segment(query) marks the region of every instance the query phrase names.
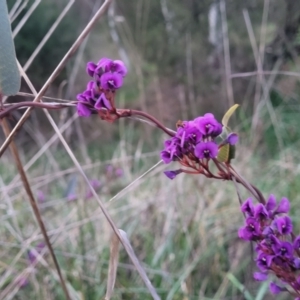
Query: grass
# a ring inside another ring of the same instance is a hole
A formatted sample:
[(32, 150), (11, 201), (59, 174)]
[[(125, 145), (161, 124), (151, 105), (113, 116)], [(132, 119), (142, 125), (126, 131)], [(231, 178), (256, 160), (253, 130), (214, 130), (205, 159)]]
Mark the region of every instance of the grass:
[[(87, 197), (89, 187), (73, 165), (72, 154), (76, 157), (89, 180), (98, 180), (101, 186), (96, 189), (98, 195), (111, 215), (117, 227), (125, 231), (136, 254), (161, 299), (254, 299), (273, 299), (268, 295), (266, 284), (253, 283), (252, 276), (253, 266), (250, 246), (237, 239), (237, 230), (244, 223), (233, 184), (228, 182), (216, 182), (197, 176), (180, 175), (173, 182), (163, 175), (163, 170), (176, 168), (173, 164), (169, 166), (159, 165), (136, 181), (143, 174), (157, 163), (164, 138), (152, 128), (135, 120), (122, 120), (112, 125), (106, 125), (95, 117), (89, 122), (77, 119), (62, 135), (72, 150), (68, 154), (57, 142), (47, 146), (44, 153), (34, 160), (30, 167), (25, 166), (50, 138), (56, 125), (46, 129), (43, 116), (32, 114), (34, 129), (27, 127), (28, 136), (25, 145), (16, 137), (32, 190), (38, 200), (38, 206), (72, 299), (101, 299), (105, 297), (109, 266), (112, 230), (95, 200), (95, 195)], [(66, 299), (47, 248), (38, 255), (38, 261), (33, 264), (29, 262), (28, 253), (34, 252), (43, 239), (28, 202), (12, 158), (6, 150), (0, 165), (0, 235), (0, 298), (7, 299)], [(274, 89), (270, 95), (272, 110), (262, 109), (260, 115), (264, 123), (256, 130), (254, 135), (250, 131), (251, 123), (242, 109), (237, 122), (241, 139), (234, 164), (241, 174), (263, 191), (266, 196), (271, 192), (279, 197), (288, 196), (292, 202), (292, 215), (295, 228), (299, 228), (299, 186), (298, 153), (299, 145), (297, 132), (294, 128), (298, 120), (295, 110), (290, 111), (280, 94)], [(114, 291), (112, 299), (153, 299), (124, 248), (120, 246), (120, 254)], [(136, 78), (131, 77), (128, 86), (119, 94), (120, 104), (136, 105), (136, 99), (154, 82), (156, 99), (162, 93), (156, 85), (160, 78), (151, 78), (158, 72), (151, 63), (145, 62), (147, 76), (140, 78), (143, 66), (136, 64)], [(38, 94), (43, 95), (49, 86), (49, 81)], [(83, 39), (79, 39), (72, 48), (79, 47)], [(241, 190), (241, 196), (245, 199), (250, 195)], [(93, 46), (93, 55), (99, 56), (98, 50)], [(278, 138), (282, 138), (284, 148), (280, 148)], [(70, 57), (66, 56), (60, 64), (64, 65)], [(54, 113), (55, 122), (59, 124), (58, 114)], [(275, 116), (279, 120), (275, 124), (270, 121)], [(50, 75), (51, 82), (59, 70)], [(40, 197), (41, 192), (45, 195), (45, 200)], [(132, 88), (137, 82), (138, 88)]]
[[(164, 165), (159, 166), (144, 178), (112, 202), (108, 200), (159, 160), (159, 148), (152, 152), (144, 152), (148, 147), (135, 147), (133, 141), (142, 139), (139, 132), (134, 133), (131, 129), (119, 124), (124, 139), (117, 143), (110, 143), (99, 147), (92, 144), (87, 153), (98, 153), (90, 156), (91, 164), (80, 163), (90, 179), (97, 179), (102, 183), (98, 194), (105, 203), (117, 225), (127, 233), (134, 249), (144, 266), (149, 277), (162, 299), (240, 299), (243, 292), (226, 278), (228, 271), (250, 288), (250, 293), (255, 294), (257, 287), (247, 283), (250, 279), (249, 265), (251, 258), (249, 247), (237, 239), (237, 229), (243, 222), (239, 209), (238, 200), (231, 182), (216, 182), (200, 177), (183, 175), (171, 181), (163, 175)], [(44, 154), (28, 173), (32, 188), (36, 194), (39, 189), (45, 193), (45, 201), (38, 204), (62, 270), (77, 296), (86, 299), (98, 299), (104, 296), (108, 267), (111, 230), (93, 199), (84, 199), (88, 188), (66, 161), (66, 154), (57, 150), (53, 156), (59, 167), (59, 172), (55, 172)], [(28, 265), (27, 252), (29, 247), (33, 247), (42, 240), (22, 189), (16, 185), (7, 192), (7, 203), (3, 205), (4, 213), (1, 224), (1, 252), (3, 273), (9, 264), (13, 271), (1, 288), (5, 288)], [(64, 299), (59, 283), (49, 273), (52, 264), (47, 253), (45, 257), (49, 267), (38, 264), (30, 273), (29, 284), (15, 295), (16, 299), (31, 298)], [(125, 251), (121, 249), (115, 289), (113, 299), (151, 299), (147, 291), (131, 263)], [(283, 197), (280, 184), (282, 175), (280, 164), (266, 163), (263, 175), (260, 168), (263, 160), (254, 154), (251, 160), (251, 172), (248, 166), (246, 174), (255, 184), (255, 174), (260, 173), (259, 182), (264, 182), (262, 189), (267, 193), (271, 190)], [(246, 145), (240, 144), (235, 167), (242, 172), (249, 161)], [(77, 178), (74, 191), (78, 198), (70, 202), (64, 197), (71, 184), (72, 178)], [(123, 169), (123, 175), (119, 177), (106, 171), (109, 165)], [(15, 173), (13, 169), (6, 173), (5, 183), (9, 188), (9, 182)], [(283, 184), (286, 190), (295, 185), (294, 180)], [(16, 263), (12, 263), (20, 251), (22, 253)], [(14, 211), (13, 215), (7, 213), (10, 205)], [(110, 160), (101, 159), (106, 157), (111, 154)], [(268, 176), (270, 170), (274, 176)], [(294, 216), (298, 215), (295, 208)], [(299, 221), (295, 218), (296, 225)]]

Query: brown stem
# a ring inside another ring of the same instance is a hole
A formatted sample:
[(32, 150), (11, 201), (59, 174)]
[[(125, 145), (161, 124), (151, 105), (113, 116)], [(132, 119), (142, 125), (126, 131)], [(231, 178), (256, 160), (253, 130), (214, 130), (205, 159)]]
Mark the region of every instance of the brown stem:
[(152, 116), (147, 113), (141, 111), (135, 110), (131, 110), (130, 109), (131, 115), (136, 115), (141, 116), (151, 121), (157, 125), (157, 127), (161, 129), (170, 136), (173, 137), (175, 136), (175, 132), (172, 131), (166, 128), (162, 123)]
[[(31, 188), (26, 174), (23, 167), (17, 148), (13, 140), (10, 144), (10, 148), (13, 155), (25, 189), (35, 216), (39, 226), (42, 232), (43, 236), (52, 258), (56, 269), (64, 292), (67, 300), (71, 299), (64, 279), (62, 275), (61, 270), (55, 255), (47, 233), (46, 228), (42, 219)], [(2, 127), (5, 134), (7, 137), (10, 133), (10, 129), (8, 124), (4, 118), (2, 121)]]
[(36, 107), (50, 109), (59, 109), (71, 106), (69, 105), (61, 104), (53, 105), (45, 104), (47, 103), (24, 101), (26, 102), (21, 102), (10, 106), (2, 111), (0, 111), (0, 119), (1, 119), (9, 115), (9, 113), (13, 111), (14, 110), (24, 107), (24, 108), (31, 107)]

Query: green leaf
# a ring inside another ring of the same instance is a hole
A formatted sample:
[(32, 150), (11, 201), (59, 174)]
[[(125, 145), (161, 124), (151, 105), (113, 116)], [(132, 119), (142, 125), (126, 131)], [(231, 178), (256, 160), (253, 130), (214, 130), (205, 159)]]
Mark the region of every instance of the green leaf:
[(220, 162), (227, 162), (229, 158), (229, 154), (230, 146), (229, 144), (226, 144), (222, 146), (221, 147), (218, 152), (217, 159)]
[(6, 2), (5, 0), (0, 0), (0, 93), (7, 96), (14, 95), (19, 91), (21, 79), (16, 60), (16, 56), (15, 51), (11, 29)]
[(217, 157), (217, 159), (219, 162), (223, 162), (230, 163), (231, 159), (233, 159), (235, 156), (235, 146), (227, 143), (227, 144), (222, 145), (219, 149)]
[(226, 129), (230, 118), (237, 108), (238, 108), (239, 104), (236, 104), (234, 105), (228, 109), (228, 110), (223, 117), (222, 122), (223, 125)]

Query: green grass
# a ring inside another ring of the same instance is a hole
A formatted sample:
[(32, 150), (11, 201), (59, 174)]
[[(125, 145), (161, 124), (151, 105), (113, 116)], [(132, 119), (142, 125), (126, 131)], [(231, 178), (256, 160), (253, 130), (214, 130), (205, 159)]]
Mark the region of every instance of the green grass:
[[(253, 297), (259, 289), (259, 284), (253, 283), (249, 266), (251, 259), (250, 246), (237, 239), (237, 229), (244, 223), (232, 182), (215, 182), (199, 176), (180, 175), (173, 182), (163, 175), (162, 170), (176, 168), (174, 164), (166, 167), (161, 165), (110, 204), (108, 200), (159, 160), (159, 144), (154, 152), (145, 152), (148, 146), (137, 148), (139, 140), (139, 131), (133, 133), (131, 129), (120, 127), (124, 138), (118, 143), (91, 144), (87, 149), (92, 162), (86, 170), (89, 178), (101, 180), (102, 186), (97, 193), (106, 204), (117, 226), (127, 232), (136, 254), (143, 263), (149, 277), (162, 299), (225, 299), (242, 299), (242, 292), (239, 285), (230, 279), (235, 278), (244, 285)], [(45, 154), (28, 173), (34, 191), (41, 190), (46, 193), (46, 200), (39, 206), (59, 262), (68, 281), (77, 296), (83, 299), (100, 299), (105, 293), (108, 267), (111, 230), (99, 209), (95, 199), (85, 199), (86, 186), (72, 168), (67, 175), (59, 176), (49, 164), (45, 168)], [(2, 238), (0, 246), (2, 275), (10, 264), (13, 271), (1, 288), (8, 286), (17, 275), (28, 266), (26, 240), (32, 248), (42, 240), (22, 188), (15, 187), (7, 192), (7, 204), (3, 204), (0, 230)], [(271, 192), (279, 196), (294, 196), (293, 203), (297, 203), (298, 197), (297, 176), (293, 175), (294, 170), (283, 170), (279, 160), (275, 159), (269, 163), (251, 151), (242, 141), (238, 148), (238, 154), (234, 164), (241, 173), (264, 191), (266, 196)], [(14, 299), (64, 299), (60, 285), (54, 278), (48, 267), (38, 264), (30, 273), (28, 285), (16, 294)], [(131, 263), (125, 251), (121, 247), (119, 264), (113, 299), (152, 299)], [(72, 176), (77, 176), (75, 192), (78, 196), (78, 200), (70, 201), (63, 197)], [(54, 152), (54, 157), (59, 166), (60, 171), (67, 170), (72, 166), (66, 159), (66, 154), (61, 150)], [(124, 173), (122, 177), (106, 174), (106, 166), (109, 164), (122, 168)], [(11, 162), (3, 180), (7, 185), (15, 173)], [(299, 210), (295, 205), (292, 210), (296, 228), (299, 223)], [(8, 202), (12, 205), (15, 212), (14, 216), (8, 214)], [(53, 269), (51, 259), (47, 254), (45, 259)], [(22, 253), (16, 262), (11, 264), (21, 249)], [(247, 193), (241, 192), (244, 198), (248, 197)], [(234, 276), (228, 279), (227, 274)]]

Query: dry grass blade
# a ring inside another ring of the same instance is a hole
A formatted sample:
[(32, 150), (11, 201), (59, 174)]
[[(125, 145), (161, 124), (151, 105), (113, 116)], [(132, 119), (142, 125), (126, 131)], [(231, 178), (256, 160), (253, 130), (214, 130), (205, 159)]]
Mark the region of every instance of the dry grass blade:
[[(65, 282), (62, 275), (58, 262), (55, 255), (46, 230), (44, 223), (42, 219), (34, 197), (32, 191), (22, 164), (20, 159), (16, 145), (15, 145), (13, 141), (10, 145), (11, 151), (13, 155), (25, 189), (30, 201), (31, 206), (35, 215), (37, 221), (44, 237), (47, 246), (52, 257), (54, 263), (64, 292), (67, 299), (71, 299)], [(2, 123), (3, 130), (6, 136), (8, 136), (10, 132), (9, 127), (5, 119), (1, 121)]]
[(231, 78), (240, 78), (247, 77), (256, 76), (260, 73), (262, 75), (280, 75), (291, 76), (300, 77), (300, 73), (296, 72), (286, 71), (260, 71), (255, 71), (251, 72), (235, 73), (231, 74)]
[[(151, 294), (157, 295), (154, 299), (159, 299), (159, 298), (155, 290), (146, 275), (144, 270), (140, 268), (140, 264), (137, 260), (136, 256), (133, 251), (131, 247), (132, 246), (128, 247), (128, 240), (123, 240), (123, 238), (105, 206), (98, 196), (94, 188), (91, 183), (71, 149), (66, 141), (62, 135), (58, 127), (53, 119), (47, 109), (43, 109), (45, 114), (67, 152), (73, 162), (84, 179), (92, 194), (95, 198), (104, 215), (111, 227), (115, 234), (116, 234), (123, 245), (127, 253), (135, 266), (138, 266), (137, 270), (145, 283)], [(36, 94), (36, 92), (32, 84), (23, 69), (21, 67), (21, 73), (32, 92)]]
[(113, 201), (114, 200), (125, 191), (129, 189), (131, 187), (142, 178), (152, 171), (154, 169), (164, 161), (161, 160), (153, 166), (137, 178), (124, 188), (109, 200), (109, 202)]
[(109, 266), (107, 282), (107, 289), (105, 297), (105, 300), (110, 300), (110, 299), (112, 295), (115, 283), (118, 263), (119, 257), (119, 245), (120, 243), (118, 238), (114, 233), (111, 240), (110, 251), (110, 255)]
[(128, 254), (130, 253), (130, 257), (133, 263), (140, 275), (151, 294), (151, 295), (155, 300), (159, 300), (160, 298), (156, 292), (156, 291), (148, 278), (146, 273), (144, 269), (141, 265), (138, 259), (135, 254), (128, 238), (126, 232), (125, 233), (122, 229), (118, 230), (120, 235), (121, 235), (123, 241), (122, 243)]
[[(104, 13), (108, 7), (112, 0), (106, 0), (89, 23), (87, 25), (74, 43), (53, 72), (44, 85), (33, 101), (34, 102), (38, 102), (43, 97), (50, 85), (53, 81), (60, 73), (66, 64), (68, 60), (74, 53), (82, 43), (84, 39), (89, 33), (98, 20)], [(0, 158), (16, 133), (27, 119), (30, 113), (31, 109), (32, 108), (28, 108), (19, 121), (8, 136), (3, 144), (0, 149)]]
[(37, 7), (41, 2), (41, 0), (36, 0), (32, 5), (28, 11), (26, 13), (18, 24), (13, 31), (13, 37), (15, 37), (24, 25), (28, 19)]
[(49, 121), (59, 137), (62, 143), (73, 162), (84, 179), (90, 190), (92, 194), (96, 199), (105, 217), (109, 223), (111, 227), (123, 245), (126, 251), (133, 263), (136, 267), (138, 271), (146, 286), (149, 290), (154, 299), (160, 299), (142, 267), (141, 266), (127, 238), (128, 237), (124, 238), (115, 224), (104, 204), (100, 199), (96, 192), (94, 188), (91, 184), (88, 178), (84, 172), (80, 164), (74, 155), (68, 144), (64, 138), (61, 134), (56, 124), (49, 113), (45, 108), (44, 111)]
[(226, 14), (226, 2), (225, 0), (221, 0), (220, 5), (221, 16), (222, 22), (222, 32), (223, 38), (224, 58), (225, 64), (226, 84), (226, 88), (228, 100), (229, 107), (233, 106), (234, 104), (234, 97), (233, 93), (232, 80), (230, 76), (231, 72), (230, 50), (229, 44), (228, 31), (228, 30)]
[(48, 40), (54, 31), (63, 19), (64, 17), (72, 6), (74, 4), (75, 0), (70, 0), (56, 20), (51, 27), (40, 43), (36, 48), (32, 54), (29, 58), (24, 66), (24, 70), (26, 71), (29, 67), (37, 55)]

